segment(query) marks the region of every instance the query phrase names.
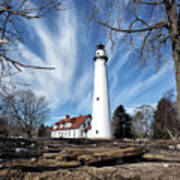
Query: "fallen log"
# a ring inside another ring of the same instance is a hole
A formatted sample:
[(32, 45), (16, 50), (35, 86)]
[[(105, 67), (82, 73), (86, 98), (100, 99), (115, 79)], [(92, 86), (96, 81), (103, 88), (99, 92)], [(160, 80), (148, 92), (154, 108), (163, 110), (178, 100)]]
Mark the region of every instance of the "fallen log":
[(77, 159), (78, 160), (83, 164), (90, 165), (97, 165), (97, 166), (101, 164), (107, 163), (115, 163), (116, 161), (120, 162), (120, 160), (124, 161), (128, 160), (133, 159), (133, 161), (142, 157), (147, 151), (145, 149), (139, 148), (130, 147), (130, 148), (119, 149), (107, 150), (109, 151), (105, 150), (104, 152), (95, 152), (91, 154), (86, 154), (78, 156)]

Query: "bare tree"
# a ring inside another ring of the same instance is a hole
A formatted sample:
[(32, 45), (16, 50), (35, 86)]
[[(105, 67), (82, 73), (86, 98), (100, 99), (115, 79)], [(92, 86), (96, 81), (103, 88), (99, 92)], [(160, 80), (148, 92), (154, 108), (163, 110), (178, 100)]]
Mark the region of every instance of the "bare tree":
[(4, 117), (8, 119), (8, 122), (10, 126), (16, 128), (26, 134), (30, 137), (32, 136), (33, 132), (36, 128), (40, 126), (40, 124), (46, 120), (48, 116), (49, 111), (48, 104), (44, 96), (39, 96), (41, 97), (36, 96), (33, 91), (29, 90), (20, 90), (22, 91), (17, 91), (12, 93), (5, 97), (4, 96), (1, 112)]
[(25, 64), (19, 60), (14, 58), (9, 55), (12, 49), (16, 46), (18, 42), (23, 42), (23, 20), (35, 19), (40, 18), (48, 13), (55, 11), (61, 10), (62, 6), (62, 0), (7, 0), (1, 0), (0, 3), (0, 69), (1, 75), (0, 77), (8, 76), (18, 72), (22, 71), (23, 68), (46, 69), (55, 69), (52, 67), (43, 67), (36, 65), (36, 66)]
[(134, 134), (140, 137), (141, 138), (149, 136), (151, 137), (152, 136), (152, 132), (151, 125), (153, 121), (154, 110), (155, 110), (152, 106), (148, 105), (144, 105), (137, 107), (135, 110), (135, 114), (132, 119), (133, 120), (132, 123), (132, 128), (134, 132)]
[[(139, 48), (138, 51), (144, 64), (152, 55), (158, 64), (163, 60), (164, 54), (167, 55), (167, 52), (172, 54), (174, 60), (176, 77), (177, 95), (178, 93), (178, 107), (179, 113), (180, 111), (180, 4), (179, 0), (133, 0), (125, 1), (119, 0), (115, 1), (102, 1), (98, 0), (93, 4), (95, 5), (92, 14), (91, 18), (98, 24), (110, 30), (111, 34), (113, 32), (117, 32), (126, 34), (133, 42), (133, 38), (139, 37), (138, 43), (142, 42), (140, 46), (136, 44)], [(102, 15), (103, 12), (107, 12), (105, 13)], [(179, 120), (180, 118), (180, 113), (179, 114)]]

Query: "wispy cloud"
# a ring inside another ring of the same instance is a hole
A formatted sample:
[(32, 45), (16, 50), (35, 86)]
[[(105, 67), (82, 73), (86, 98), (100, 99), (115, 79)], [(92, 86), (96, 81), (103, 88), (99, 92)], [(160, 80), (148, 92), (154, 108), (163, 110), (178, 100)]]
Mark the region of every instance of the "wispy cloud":
[(52, 66), (56, 68), (54, 71), (40, 71), (34, 70), (32, 71), (28, 70), (24, 73), (18, 75), (18, 78), (27, 82), (31, 84), (38, 94), (45, 95), (48, 97), (51, 107), (55, 108), (64, 104), (71, 99), (71, 86), (74, 79), (74, 73), (76, 68), (77, 58), (77, 26), (76, 11), (67, 12), (58, 16), (57, 20), (58, 28), (56, 34), (50, 31), (47, 26), (42, 20), (34, 21), (30, 24), (29, 24), (34, 31), (38, 38), (41, 42), (42, 46), (41, 48), (44, 55), (44, 57), (39, 57), (28, 47), (21, 44), (19, 46), (21, 50), (21, 54), (23, 61), (27, 62), (31, 64), (43, 66)]
[[(160, 82), (161, 78), (162, 78), (168, 74), (169, 73), (171, 73), (174, 67), (174, 64), (172, 60), (170, 59), (169, 59), (158, 72), (154, 73), (154, 75), (153, 75), (148, 78), (144, 80), (132, 79), (135, 81), (133, 82), (132, 80), (132, 84), (128, 83), (126, 88), (125, 86), (121, 91), (120, 89), (119, 94), (117, 94), (115, 99), (113, 101), (113, 107), (115, 107), (117, 106), (119, 102), (124, 103), (126, 104), (130, 99), (134, 99), (137, 95), (141, 94), (142, 98), (143, 96), (147, 96), (148, 95), (143, 92), (146, 90), (148, 92), (150, 89), (153, 90), (153, 88), (157, 82)], [(141, 76), (145, 75), (142, 72)], [(145, 71), (144, 72), (145, 74)]]
[[(32, 85), (37, 94), (47, 96), (51, 107), (55, 112), (52, 119), (53, 122), (71, 111), (73, 113), (69, 115), (76, 115), (91, 112), (92, 107), (93, 85), (93, 63), (92, 59), (94, 54), (95, 46), (94, 41), (98, 40), (97, 33), (99, 30), (99, 26), (90, 28), (85, 27), (81, 18), (74, 6), (70, 11), (63, 12), (56, 17), (51, 28), (44, 19), (28, 22), (29, 33), (31, 42), (30, 41), (31, 46), (19, 44), (19, 48), (21, 52), (22, 61), (29, 64), (44, 66), (53, 66), (57, 69), (53, 71), (27, 70), (23, 73), (18, 74), (16, 78), (20, 81), (28, 83)], [(139, 75), (134, 69), (133, 65), (130, 63), (134, 49), (130, 48), (128, 44), (122, 42), (124, 34), (120, 33), (116, 33), (114, 37), (117, 43), (115, 45), (113, 51), (111, 51), (111, 42), (106, 35), (106, 37), (101, 37), (101, 39), (108, 39), (106, 43), (106, 49), (109, 60), (107, 65), (109, 72), (111, 103), (111, 111), (113, 111), (120, 103), (124, 105), (132, 99), (137, 105), (135, 97), (140, 94), (145, 97), (145, 94), (141, 92), (144, 90), (152, 89), (159, 80), (172, 70), (173, 64), (166, 64), (156, 73), (151, 76), (146, 76), (146, 69)], [(127, 26), (126, 22), (123, 21), (123, 27)], [(132, 106), (129, 106), (131, 112)], [(65, 110), (61, 113), (61, 109)], [(88, 33), (87, 29), (90, 29)], [(35, 50), (34, 48), (40, 48)]]
[[(82, 43), (84, 43), (88, 48), (89, 42), (85, 41), (87, 34), (83, 33), (79, 36), (80, 31), (79, 26), (80, 22), (78, 22), (77, 17), (76, 9), (71, 9), (71, 11), (63, 12), (57, 17), (56, 24), (57, 29), (55, 33), (50, 30), (47, 25), (43, 20), (37, 20), (30, 23), (28, 21), (28, 26), (30, 29), (31, 39), (37, 38), (38, 43), (41, 44), (40, 50), (42, 51), (42, 56), (38, 55), (30, 48), (22, 44), (19, 44), (19, 49), (21, 49), (21, 55), (22, 61), (28, 64), (43, 66), (52, 66), (56, 68), (54, 71), (28, 70), (30, 69), (23, 70), (26, 72), (17, 75), (16, 78), (19, 81), (25, 82), (31, 84), (37, 95), (45, 95), (48, 99), (50, 106), (52, 110), (56, 111), (56, 116), (53, 116), (51, 120), (53, 122), (57, 120), (59, 116), (61, 117), (71, 112), (77, 115), (91, 112), (92, 100), (92, 92), (93, 74), (92, 67), (90, 67), (85, 63), (82, 69), (81, 61), (79, 58), (79, 47), (81, 43), (78, 39), (82, 39)], [(61, 109), (66, 107), (66, 112), (60, 113)], [(75, 103), (76, 105), (73, 110), (67, 108), (71, 108)], [(35, 46), (36, 46), (36, 42), (32, 42)], [(60, 111), (57, 114), (57, 108)], [(81, 27), (84, 25), (82, 23)]]

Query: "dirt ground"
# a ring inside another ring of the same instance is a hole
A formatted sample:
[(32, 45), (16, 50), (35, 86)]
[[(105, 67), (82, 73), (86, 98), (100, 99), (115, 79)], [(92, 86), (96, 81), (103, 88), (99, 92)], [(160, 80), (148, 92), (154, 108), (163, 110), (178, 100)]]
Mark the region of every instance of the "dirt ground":
[(159, 140), (155, 141), (143, 140), (136, 140), (102, 141), (75, 140), (42, 140), (12, 139), (4, 140), (6, 139), (0, 139), (0, 180), (17, 180), (21, 179), (26, 180), (79, 180), (132, 180), (180, 180), (180, 140), (173, 141), (171, 140)]

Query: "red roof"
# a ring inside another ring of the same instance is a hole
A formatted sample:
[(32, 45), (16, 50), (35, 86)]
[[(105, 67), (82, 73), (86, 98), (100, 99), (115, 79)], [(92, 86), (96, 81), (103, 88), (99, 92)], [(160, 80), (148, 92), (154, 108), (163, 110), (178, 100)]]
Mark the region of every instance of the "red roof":
[[(85, 115), (83, 116), (81, 115), (77, 117), (71, 117), (70, 119), (69, 115), (66, 115), (66, 118), (59, 121), (54, 124), (58, 127), (54, 129), (54, 128), (51, 130), (61, 130), (74, 129), (79, 128), (84, 122), (87, 118), (91, 118), (91, 115)], [(61, 129), (60, 125), (64, 124), (63, 125), (66, 123), (72, 123), (71, 127), (62, 127)]]

